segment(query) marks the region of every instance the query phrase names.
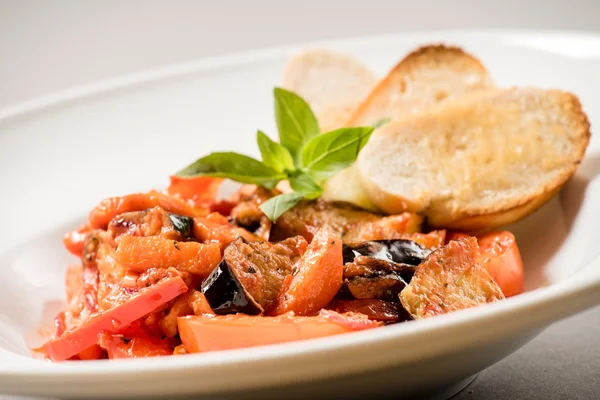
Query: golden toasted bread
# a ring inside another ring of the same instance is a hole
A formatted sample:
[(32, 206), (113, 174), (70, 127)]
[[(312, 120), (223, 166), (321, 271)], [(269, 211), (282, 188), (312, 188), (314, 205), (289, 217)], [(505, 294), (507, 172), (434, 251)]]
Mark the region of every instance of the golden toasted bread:
[(513, 222), (532, 212), (552, 197), (574, 173), (585, 153), (590, 137), (589, 122), (576, 96), (565, 92), (535, 88), (508, 88), (483, 92), (445, 103), (428, 112), (395, 121), (377, 130), (359, 155), (357, 166), (362, 183), (371, 201), (379, 208), (390, 213), (410, 211), (427, 215), (429, 226), (473, 230), (484, 230)]
[[(455, 99), (465, 95), (494, 87), (492, 80), (482, 63), (471, 55), (459, 48), (440, 45), (432, 45), (422, 47), (410, 53), (388, 73), (354, 111), (351, 117), (343, 123), (335, 119), (339, 125), (354, 126), (369, 125), (386, 118), (394, 119), (425, 111), (441, 103)], [(325, 196), (332, 200), (347, 201), (369, 209), (376, 209), (360, 184), (355, 169), (349, 168), (329, 180), (325, 187)]]

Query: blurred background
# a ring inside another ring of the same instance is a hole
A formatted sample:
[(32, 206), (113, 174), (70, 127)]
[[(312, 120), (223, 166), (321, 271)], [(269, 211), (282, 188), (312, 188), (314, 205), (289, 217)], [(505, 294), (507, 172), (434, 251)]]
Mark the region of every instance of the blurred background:
[(219, 54), (298, 42), (418, 30), (484, 28), (600, 30), (600, 0), (513, 0), (491, 1), (469, 0), (368, 0), (251, 0), (176, 0), (172, 1), (134, 0), (0, 0), (0, 107), (14, 104), (38, 96), (105, 78), (153, 67)]

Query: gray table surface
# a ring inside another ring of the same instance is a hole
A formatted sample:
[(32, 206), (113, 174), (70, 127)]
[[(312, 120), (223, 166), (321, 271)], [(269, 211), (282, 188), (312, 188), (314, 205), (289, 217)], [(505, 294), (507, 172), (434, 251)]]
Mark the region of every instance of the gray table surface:
[[(150, 67), (228, 52), (315, 40), (426, 29), (507, 28), (600, 30), (600, 2), (596, 0), (528, 0), (506, 0), (493, 2), (474, 0), (437, 1), (391, 0), (354, 1), (350, 0), (321, 1), (317, 0), (291, 1), (266, 0), (242, 1), (142, 1), (90, 0), (86, 1), (0, 0), (0, 107), (91, 81)], [(555, 324), (522, 349), (485, 371), (454, 399), (540, 399), (600, 399), (600, 307)], [(9, 399), (0, 395), (0, 400)]]

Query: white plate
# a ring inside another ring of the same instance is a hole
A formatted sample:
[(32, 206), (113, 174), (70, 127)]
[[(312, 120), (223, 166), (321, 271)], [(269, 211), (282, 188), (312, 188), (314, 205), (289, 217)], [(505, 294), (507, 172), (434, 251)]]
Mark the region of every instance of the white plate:
[[(466, 383), (468, 378), (519, 348), (551, 323), (600, 302), (600, 248), (597, 244), (600, 156), (595, 136), (577, 175), (551, 203), (514, 227), (525, 260), (528, 293), (494, 304), (426, 320), (311, 341), (228, 352), (142, 360), (102, 361), (55, 364), (32, 359), (28, 350), (41, 320), (62, 305), (64, 267), (74, 260), (62, 249), (62, 233), (81, 222), (91, 207), (101, 198), (166, 185), (168, 175), (197, 157), (213, 150), (228, 149), (256, 155), (255, 134), (257, 127), (274, 134), (272, 87), (278, 84), (286, 57), (307, 45), (202, 60), (104, 82), (0, 110), (0, 209), (4, 210), (0, 240), (0, 392), (33, 395), (106, 397), (179, 394), (224, 395), (242, 391), (248, 395), (322, 396), (394, 393), (397, 397), (438, 392), (446, 397)], [(593, 124), (600, 119), (600, 98), (597, 93), (600, 64), (600, 37), (561, 33), (483, 32), (474, 31), (408, 34), (325, 43), (319, 45), (352, 53), (382, 74), (407, 52), (421, 44), (441, 41), (462, 46), (482, 59), (499, 85), (532, 85), (570, 90), (578, 95)]]

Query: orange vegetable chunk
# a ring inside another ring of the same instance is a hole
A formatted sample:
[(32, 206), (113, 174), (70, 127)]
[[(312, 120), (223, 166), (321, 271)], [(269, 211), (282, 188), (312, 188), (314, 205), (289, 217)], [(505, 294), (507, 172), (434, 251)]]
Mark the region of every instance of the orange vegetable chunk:
[(304, 316), (296, 316), (292, 313), (273, 317), (255, 316), (250, 316), (239, 314), (220, 316), (208, 315), (179, 317), (178, 322), (180, 336), (187, 352), (204, 352), (251, 347), (323, 337), (378, 327), (381, 323), (369, 320), (365, 315), (352, 313), (342, 314), (323, 309), (319, 315), (310, 317)]
[(285, 281), (273, 314), (278, 315), (292, 311), (297, 315), (313, 315), (329, 304), (342, 286), (343, 270), (342, 240), (328, 228), (321, 228), (315, 235), (305, 252), (295, 266), (296, 270), (293, 274), (288, 276)]
[(172, 268), (201, 276), (208, 276), (217, 265), (221, 258), (220, 247), (218, 243), (203, 244), (195, 242), (179, 242), (156, 236), (147, 237), (123, 236), (120, 241), (115, 254), (116, 261), (125, 267), (139, 272), (143, 272), (151, 268)]

